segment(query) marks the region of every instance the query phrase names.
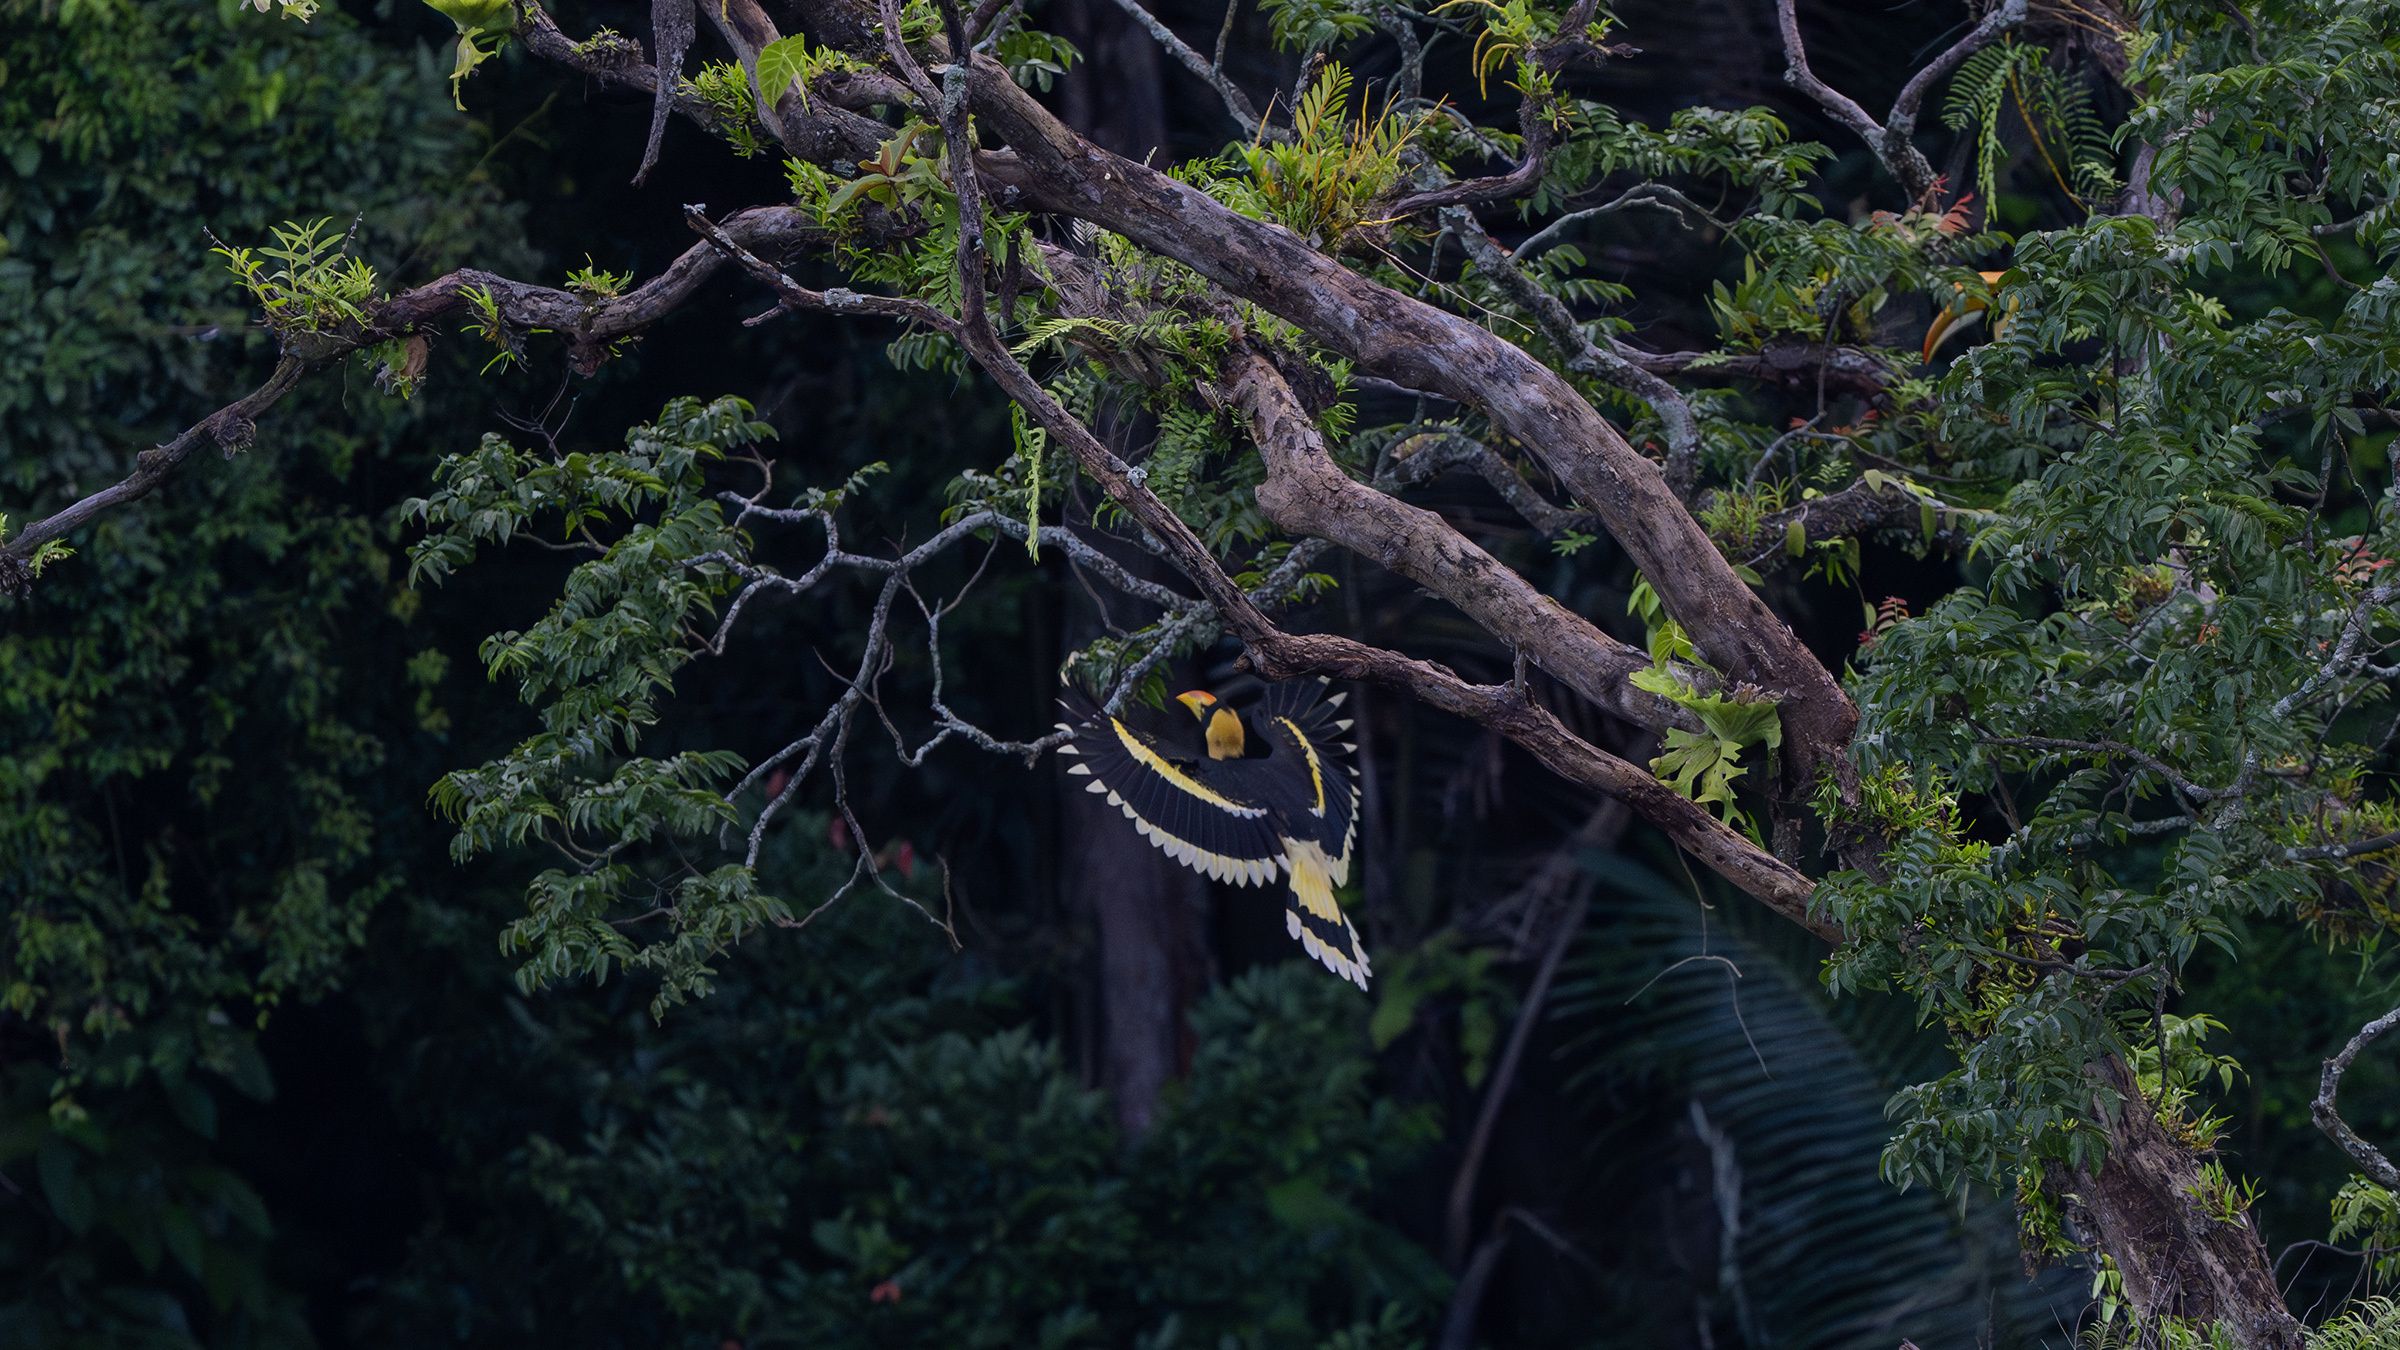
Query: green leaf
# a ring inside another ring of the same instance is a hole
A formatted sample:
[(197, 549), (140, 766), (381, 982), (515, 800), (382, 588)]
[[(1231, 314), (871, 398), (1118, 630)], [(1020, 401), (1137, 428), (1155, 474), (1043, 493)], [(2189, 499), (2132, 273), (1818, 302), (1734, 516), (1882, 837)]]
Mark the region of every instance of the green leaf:
[(217, 1129), (217, 1108), (213, 1097), (203, 1088), (188, 1078), (179, 1075), (165, 1080), (163, 1086), (171, 1110), (186, 1127), (205, 1139), (215, 1140)]
[(514, 0), (424, 0), (429, 7), (452, 19), (462, 32), (506, 32), (515, 24)]
[(80, 1234), (89, 1230), (95, 1219), (95, 1196), (87, 1180), (80, 1174), (77, 1150), (62, 1139), (54, 1136), (44, 1142), (37, 1155), (36, 1174), (45, 1198), (56, 1217), (72, 1232)]
[(1270, 1188), (1267, 1193), (1268, 1209), (1279, 1222), (1303, 1232), (1317, 1232), (1354, 1226), (1358, 1221), (1356, 1212), (1311, 1177), (1297, 1177)]
[(242, 1037), (232, 1041), (226, 1051), (226, 1063), (219, 1067), (230, 1083), (240, 1092), (254, 1101), (265, 1102), (275, 1096), (273, 1077), (263, 1056), (250, 1038)]
[(205, 1168), (194, 1174), (199, 1194), (224, 1208), (234, 1221), (255, 1235), (264, 1237), (272, 1235), (273, 1225), (265, 1202), (250, 1185), (232, 1172), (219, 1168)]
[(1491, 1069), (1492, 1053), (1498, 1041), (1499, 1025), (1493, 1006), (1486, 1000), (1472, 999), (1460, 1008), (1460, 1046), (1463, 1075), (1468, 1087), (1480, 1087)]
[(184, 1270), (196, 1278), (203, 1275), (204, 1244), (200, 1227), (189, 1208), (180, 1204), (164, 1206), (159, 1216), (159, 1228), (167, 1250)]
[(1414, 981), (1390, 979), (1383, 983), (1381, 996), (1370, 1019), (1369, 1028), (1371, 1044), (1379, 1051), (1387, 1048), (1407, 1032), (1416, 1019), (1417, 1010), (1428, 990)]
[(778, 39), (759, 50), (756, 63), (758, 83), (762, 96), (771, 101), (779, 98), (783, 91), (796, 85), (804, 108), (808, 105), (809, 91), (807, 87), (808, 52), (805, 37), (795, 34)]

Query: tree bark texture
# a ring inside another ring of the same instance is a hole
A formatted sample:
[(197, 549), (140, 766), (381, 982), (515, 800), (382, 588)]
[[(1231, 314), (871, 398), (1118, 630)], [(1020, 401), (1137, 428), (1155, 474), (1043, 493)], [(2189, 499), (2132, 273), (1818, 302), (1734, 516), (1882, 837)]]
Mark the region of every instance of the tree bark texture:
[(2208, 1213), (2201, 1203), (2200, 1157), (2162, 1127), (2122, 1060), (2112, 1060), (2097, 1069), (2097, 1078), (2120, 1097), (2108, 1123), (2109, 1153), (2097, 1171), (2076, 1171), (2064, 1185), (2088, 1218), (2099, 1247), (2113, 1259), (2123, 1277), (2126, 1298), (2143, 1318), (2169, 1315), (2224, 1326), (2245, 1350), (2297, 1350), (2301, 1343), (2300, 1325), (2286, 1307), (2260, 1235), (2247, 1217), (2230, 1224)]

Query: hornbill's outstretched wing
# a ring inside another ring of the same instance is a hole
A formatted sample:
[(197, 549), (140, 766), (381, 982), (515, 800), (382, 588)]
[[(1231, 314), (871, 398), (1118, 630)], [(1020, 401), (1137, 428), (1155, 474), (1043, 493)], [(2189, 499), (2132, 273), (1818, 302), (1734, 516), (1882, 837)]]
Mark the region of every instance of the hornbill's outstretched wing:
[(1285, 850), (1271, 810), (1248, 793), (1257, 786), (1224, 782), (1223, 763), (1168, 750), (1154, 737), (1117, 716), (1095, 712), (1077, 725), (1059, 724), (1075, 736), (1059, 753), (1076, 758), (1066, 772), (1090, 777), (1089, 792), (1105, 794), (1146, 837), (1172, 857), (1212, 877), (1244, 885), (1269, 883), (1280, 871)]
[(1243, 885), (1266, 885), (1280, 874), (1288, 875), (1287, 926), (1312, 957), (1364, 988), (1372, 971), (1354, 928), (1340, 909), (1332, 890), (1347, 880), (1356, 839), (1357, 787), (1351, 745), (1340, 739), (1351, 724), (1335, 715), (1344, 695), (1323, 696), (1323, 681), (1296, 681), (1271, 687), (1249, 716), (1257, 737), (1242, 757), (1220, 759), (1177, 751), (1122, 718), (1095, 711), (1061, 727), (1074, 737), (1060, 752), (1075, 759), (1067, 771), (1090, 778), (1089, 791), (1106, 795), (1158, 848), (1204, 874)]
[(1270, 686), (1251, 716), (1279, 754), (1290, 753), (1308, 767), (1311, 795), (1292, 819), (1298, 835), (1320, 845), (1330, 861), (1334, 885), (1347, 883), (1356, 838), (1358, 793), (1355, 745), (1347, 739), (1353, 722), (1337, 715), (1347, 696), (1343, 692), (1325, 695), (1326, 681), (1294, 680)]

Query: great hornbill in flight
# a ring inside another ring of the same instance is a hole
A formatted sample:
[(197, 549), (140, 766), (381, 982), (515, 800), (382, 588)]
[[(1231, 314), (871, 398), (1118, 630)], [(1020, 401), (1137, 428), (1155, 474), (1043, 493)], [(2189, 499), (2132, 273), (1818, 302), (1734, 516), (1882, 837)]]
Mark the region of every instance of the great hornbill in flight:
[(1106, 795), (1158, 849), (1197, 871), (1241, 885), (1266, 885), (1288, 874), (1287, 928), (1311, 956), (1364, 990), (1372, 970), (1354, 929), (1335, 901), (1334, 888), (1347, 882), (1355, 840), (1358, 796), (1352, 745), (1339, 740), (1352, 723), (1336, 716), (1345, 694), (1323, 696), (1324, 680), (1273, 684), (1248, 711), (1234, 709), (1203, 689), (1176, 696), (1198, 722), (1188, 746), (1174, 747), (1112, 715), (1095, 711), (1078, 725), (1059, 724), (1073, 736), (1059, 753), (1076, 757), (1066, 772), (1090, 777), (1089, 792)]

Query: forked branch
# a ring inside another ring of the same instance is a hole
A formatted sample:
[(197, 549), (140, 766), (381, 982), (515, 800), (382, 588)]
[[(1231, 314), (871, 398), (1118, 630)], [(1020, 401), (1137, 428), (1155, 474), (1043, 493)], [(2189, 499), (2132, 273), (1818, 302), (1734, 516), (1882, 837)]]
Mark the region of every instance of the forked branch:
[(2367, 1023), (2323, 1066), (2319, 1091), (2310, 1108), (2316, 1124), (2359, 1165), (2361, 1171), (2389, 1190), (2400, 1190), (2400, 1166), (2396, 1166), (2383, 1152), (2359, 1136), (2337, 1112), (2335, 1099), (2342, 1079), (2363, 1049), (2400, 1023), (2400, 1009), (2395, 1009)]
[(1861, 105), (1820, 78), (1811, 67), (1799, 28), (1796, 0), (1776, 0), (1779, 31), (1787, 63), (1786, 80), (1861, 139), (1915, 203), (1929, 203), (1940, 178), (1913, 139), (1919, 108), (1934, 84), (1976, 52), (2023, 22), (2029, 11), (2029, 0), (2001, 0), (1963, 37), (1935, 57), (1906, 83), (1885, 119), (1880, 122)]

